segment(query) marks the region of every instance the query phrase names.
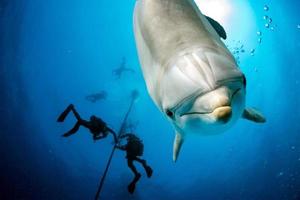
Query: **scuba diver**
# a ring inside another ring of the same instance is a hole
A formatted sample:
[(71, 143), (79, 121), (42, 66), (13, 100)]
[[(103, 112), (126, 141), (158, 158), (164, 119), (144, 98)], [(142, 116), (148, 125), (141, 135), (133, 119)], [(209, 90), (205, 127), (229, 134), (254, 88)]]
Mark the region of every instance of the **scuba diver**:
[(113, 134), (114, 140), (116, 144), (117, 142), (117, 137), (115, 132), (107, 126), (105, 122), (101, 119), (93, 115), (91, 116), (89, 121), (83, 120), (75, 109), (73, 104), (70, 104), (62, 113), (57, 120), (57, 122), (63, 122), (69, 113), (72, 111), (77, 120), (77, 122), (73, 128), (61, 136), (66, 137), (68, 137), (74, 134), (79, 130), (80, 126), (83, 126), (88, 129), (92, 133), (94, 141), (107, 137), (109, 133)]
[(107, 92), (105, 91), (101, 91), (101, 92), (89, 95), (85, 97), (86, 99), (87, 100), (93, 103), (94, 103), (101, 100), (105, 100), (107, 97)]
[(121, 150), (126, 151), (126, 157), (128, 166), (134, 174), (135, 176), (132, 182), (128, 185), (128, 189), (129, 193), (133, 194), (136, 184), (139, 180), (141, 177), (141, 175), (137, 170), (133, 163), (133, 161), (137, 161), (137, 162), (141, 163), (146, 172), (148, 179), (152, 176), (153, 171), (150, 166), (147, 165), (146, 160), (141, 159), (138, 157), (143, 155), (144, 146), (141, 140), (135, 135), (131, 133), (128, 133), (121, 136), (119, 141), (125, 138), (127, 139), (127, 143), (124, 145), (117, 144), (116, 147), (117, 148)]
[(112, 72), (116, 77), (116, 79), (120, 79), (122, 75), (125, 71), (128, 71), (133, 73), (135, 72), (134, 70), (130, 68), (126, 68), (126, 59), (127, 58), (123, 57), (122, 62), (120, 66), (121, 67), (119, 67), (112, 71)]

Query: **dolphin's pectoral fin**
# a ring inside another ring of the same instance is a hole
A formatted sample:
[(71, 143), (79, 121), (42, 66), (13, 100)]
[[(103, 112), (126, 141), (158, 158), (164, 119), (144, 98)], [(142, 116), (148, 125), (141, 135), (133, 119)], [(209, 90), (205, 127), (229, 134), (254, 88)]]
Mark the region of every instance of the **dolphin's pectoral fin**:
[(215, 30), (221, 38), (226, 39), (227, 39), (227, 35), (225, 30), (220, 23), (219, 23), (213, 19), (207, 16), (205, 16)]
[(176, 162), (178, 158), (178, 156), (180, 152), (181, 147), (184, 141), (184, 139), (182, 135), (183, 134), (181, 134), (177, 132), (176, 133), (176, 134), (173, 147), (173, 161)]
[(266, 118), (263, 115), (263, 114), (256, 110), (252, 108), (246, 108), (243, 113), (242, 118), (258, 123), (264, 123), (266, 122)]

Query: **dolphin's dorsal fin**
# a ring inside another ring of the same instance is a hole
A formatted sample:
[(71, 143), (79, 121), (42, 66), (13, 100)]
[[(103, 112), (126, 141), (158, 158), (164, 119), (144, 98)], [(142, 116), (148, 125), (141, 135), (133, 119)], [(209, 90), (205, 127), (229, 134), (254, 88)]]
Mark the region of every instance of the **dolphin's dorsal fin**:
[(264, 115), (255, 109), (253, 108), (246, 108), (243, 113), (242, 118), (258, 123), (264, 123), (266, 122), (266, 118), (263, 116)]
[(183, 135), (177, 132), (176, 133), (173, 146), (173, 161), (176, 162), (178, 158), (178, 156), (180, 152), (181, 147), (184, 141), (184, 139)]
[(227, 39), (227, 35), (225, 30), (220, 23), (219, 23), (213, 19), (207, 16), (205, 16), (206, 18), (218, 34), (221, 38), (226, 39)]

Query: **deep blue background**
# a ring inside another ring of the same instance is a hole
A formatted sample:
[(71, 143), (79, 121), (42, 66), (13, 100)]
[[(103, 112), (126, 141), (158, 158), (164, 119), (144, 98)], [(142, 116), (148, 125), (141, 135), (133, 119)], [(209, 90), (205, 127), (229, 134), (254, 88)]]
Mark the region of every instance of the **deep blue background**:
[[(112, 137), (94, 144), (87, 130), (81, 129), (77, 135), (66, 139), (59, 137), (76, 122), (72, 116), (62, 125), (55, 122), (57, 115), (71, 102), (75, 104), (82, 116), (86, 118), (93, 114), (103, 117), (114, 129), (118, 129), (129, 104), (130, 90), (136, 88), (142, 93), (129, 119), (133, 122), (139, 121), (137, 132), (145, 144), (145, 152), (144, 156), (155, 171), (152, 179), (142, 178), (134, 195), (129, 195), (126, 188), (132, 176), (126, 165), (123, 152), (116, 152), (102, 192), (103, 199), (176, 199), (233, 200), (300, 199), (300, 77), (299, 51), (300, 47), (300, 29), (296, 27), (300, 22), (300, 18), (298, 1), (275, 0), (270, 2), (252, 1), (248, 5), (255, 15), (255, 19), (252, 37), (231, 38), (249, 25), (250, 21), (244, 21), (236, 27), (224, 27), (229, 30), (228, 46), (234, 47), (239, 39), (246, 46), (246, 52), (241, 57), (240, 64), (248, 79), (248, 89), (247, 104), (258, 108), (266, 115), (268, 122), (262, 126), (242, 120), (232, 129), (221, 135), (209, 137), (190, 137), (184, 145), (178, 163), (174, 164), (171, 159), (173, 139), (174, 135), (171, 127), (152, 102), (146, 91), (137, 58), (132, 28), (132, 13), (135, 1), (131, 0), (114, 1), (92, 0), (88, 1), (76, 0), (0, 0), (0, 141), (0, 199), (93, 199), (100, 177), (104, 170), (112, 145)], [(133, 74), (127, 73), (121, 80), (115, 80), (110, 72), (120, 64), (123, 56), (127, 58), (127, 65), (137, 71)], [(272, 31), (265, 29), (262, 17), (264, 4), (268, 4), (276, 29)], [(93, 104), (83, 99), (86, 95), (106, 89), (108, 96), (107, 100)], [(259, 30), (263, 31), (263, 41), (261, 45), (256, 44), (256, 32)], [(254, 43), (256, 49), (255, 56), (249, 55)]]

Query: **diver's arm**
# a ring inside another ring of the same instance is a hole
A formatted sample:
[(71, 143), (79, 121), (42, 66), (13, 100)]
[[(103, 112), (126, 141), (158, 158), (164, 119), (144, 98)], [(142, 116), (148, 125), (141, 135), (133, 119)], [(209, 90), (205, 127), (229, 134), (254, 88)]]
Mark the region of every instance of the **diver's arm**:
[(108, 131), (113, 134), (116, 135), (116, 132), (112, 129), (106, 126), (107, 131)]
[(112, 72), (113, 75), (117, 75), (118, 73), (118, 69), (116, 67)]
[(93, 138), (94, 140), (98, 140), (106, 137), (106, 135), (102, 134), (100, 135), (94, 135)]
[(122, 138), (122, 139), (130, 136), (130, 133), (127, 133), (123, 134), (119, 137), (121, 138)]
[(118, 145), (117, 143), (116, 148), (121, 150), (126, 151), (126, 145)]
[(116, 144), (118, 142), (117, 135), (115, 131), (108, 127), (106, 127), (108, 132), (112, 133), (114, 138)]

